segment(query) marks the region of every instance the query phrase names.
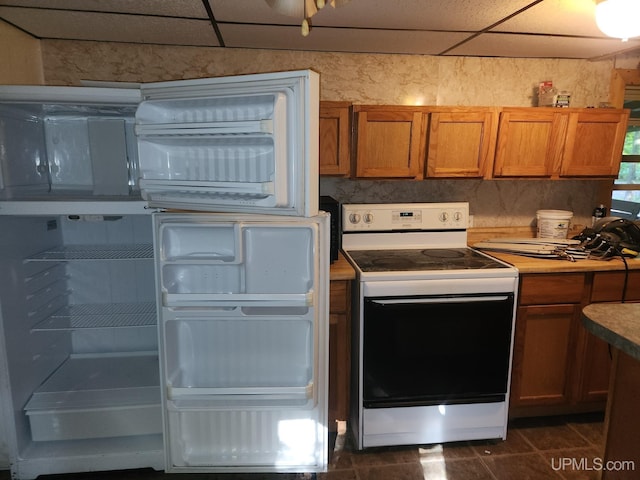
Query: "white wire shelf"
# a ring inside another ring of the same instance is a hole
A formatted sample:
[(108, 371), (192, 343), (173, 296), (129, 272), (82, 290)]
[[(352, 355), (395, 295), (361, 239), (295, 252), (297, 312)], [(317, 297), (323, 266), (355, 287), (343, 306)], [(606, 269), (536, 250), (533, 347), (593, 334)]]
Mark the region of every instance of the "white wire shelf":
[(155, 303), (144, 303), (96, 304), (75, 305), (65, 306), (40, 323), (33, 327), (32, 331), (72, 330), (79, 329), (148, 327), (157, 327)]
[(130, 244), (128, 245), (79, 245), (63, 246), (41, 252), (25, 259), (25, 261), (58, 261), (81, 260), (118, 260), (141, 259), (153, 259), (153, 246), (150, 244)]

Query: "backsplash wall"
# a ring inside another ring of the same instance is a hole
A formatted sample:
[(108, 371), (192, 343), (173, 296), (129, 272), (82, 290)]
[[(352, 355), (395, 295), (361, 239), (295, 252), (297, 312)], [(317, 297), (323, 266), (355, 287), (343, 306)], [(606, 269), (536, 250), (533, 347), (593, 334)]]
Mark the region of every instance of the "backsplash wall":
[(590, 225), (594, 200), (603, 181), (563, 180), (559, 181), (537, 180), (483, 180), (477, 179), (404, 181), (394, 180), (384, 181), (352, 180), (336, 178), (320, 178), (321, 194), (329, 195), (342, 202), (355, 203), (420, 202), (447, 202), (468, 201), (470, 205), (470, 214), (474, 216), (473, 223), (474, 227), (521, 226), (535, 225), (536, 210), (543, 209), (569, 210), (574, 212), (573, 225)]
[[(534, 92), (538, 82), (551, 79), (558, 88), (572, 92), (572, 107), (596, 106), (607, 99), (612, 68), (635, 68), (639, 58), (595, 61), (580, 60), (443, 57), (408, 55), (357, 54), (218, 48), (160, 46), (56, 40), (46, 40), (41, 43), (46, 84), (79, 85), (82, 80), (146, 82), (283, 70), (311, 68), (321, 74), (321, 100), (343, 100), (364, 104), (482, 105), (489, 106), (535, 106)], [(404, 181), (374, 181), (322, 178), (320, 182), (321, 193), (332, 196), (343, 202), (469, 201), (475, 226), (519, 226), (532, 224), (537, 209), (565, 209), (574, 211), (576, 223), (588, 224), (599, 189), (604, 186), (603, 181), (446, 180)]]

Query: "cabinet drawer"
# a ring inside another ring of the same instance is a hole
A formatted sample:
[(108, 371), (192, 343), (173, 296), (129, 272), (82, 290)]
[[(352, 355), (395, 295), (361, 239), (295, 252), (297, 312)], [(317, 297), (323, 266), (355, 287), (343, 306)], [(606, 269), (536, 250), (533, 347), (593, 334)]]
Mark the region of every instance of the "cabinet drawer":
[[(591, 302), (600, 302), (621, 301), (623, 292), (625, 277), (625, 272), (619, 271), (613, 272), (597, 272), (594, 274), (592, 294), (591, 295)], [(625, 300), (629, 301), (640, 301), (640, 271), (630, 271), (628, 275)]]
[(538, 274), (526, 275), (521, 278), (520, 305), (545, 304), (576, 303), (580, 303), (582, 299), (585, 283), (585, 275), (580, 273), (569, 273), (565, 274)]

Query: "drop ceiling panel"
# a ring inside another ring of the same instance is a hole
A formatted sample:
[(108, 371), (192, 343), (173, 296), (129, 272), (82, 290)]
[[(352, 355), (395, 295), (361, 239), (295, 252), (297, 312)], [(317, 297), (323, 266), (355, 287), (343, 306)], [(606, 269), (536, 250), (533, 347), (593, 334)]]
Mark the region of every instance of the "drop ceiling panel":
[[(541, 58), (593, 58), (605, 55), (621, 50), (621, 41), (614, 39), (583, 39), (572, 37), (557, 37), (546, 35), (532, 35), (487, 33), (477, 37), (448, 52), (447, 55), (474, 56), (520, 57)], [(630, 40), (627, 44), (627, 48), (640, 47), (640, 40)]]
[(434, 55), (468, 37), (466, 33), (450, 34), (439, 32), (403, 31), (356, 29), (349, 29), (313, 27), (309, 37), (302, 37), (299, 26), (277, 26), (257, 25), (251, 26), (231, 24), (221, 24), (220, 28), (225, 41), (225, 45), (229, 47), (247, 47), (259, 45), (263, 48), (275, 49), (376, 53), (401, 53)]
[(92, 13), (72, 11), (64, 12), (59, 10), (31, 9), (8, 7), (0, 7), (0, 17), (38, 38), (49, 38), (140, 43), (202, 46), (220, 46), (209, 20), (183, 19), (179, 18), (103, 13)]
[[(594, 17), (595, 0), (401, 0), (352, 0), (337, 9), (327, 5), (312, 17), (313, 29), (308, 37), (302, 37), (300, 31), (301, 17), (291, 17), (279, 14), (263, 0), (0, 0), (0, 21), (4, 20), (37, 38), (126, 42), (146, 44), (205, 46), (349, 52), (535, 58), (596, 58), (640, 51), (638, 37), (623, 45), (619, 40), (606, 38), (597, 28)], [(216, 22), (221, 34), (220, 44), (215, 29)], [(210, 7), (213, 15), (210, 19), (206, 7)]]
[(18, 6), (42, 8), (102, 12), (115, 12), (167, 16), (198, 18), (208, 18), (206, 10), (200, 0), (78, 0), (0, 0), (0, 6)]
[[(473, 31), (485, 28), (516, 11), (530, 4), (533, 0), (452, 0), (443, 1), (405, 0), (401, 1), (377, 0), (354, 0), (338, 8), (326, 6), (312, 18), (314, 24), (320, 26), (398, 29), (444, 30)], [(216, 20), (220, 22), (228, 22), (276, 24), (290, 23), (299, 24), (302, 19), (295, 19), (279, 14), (269, 7), (264, 0), (209, 0)]]
[(597, 37), (605, 37), (598, 28), (595, 21), (595, 0), (546, 0), (497, 26), (494, 30), (517, 33), (539, 33), (561, 35), (573, 35)]

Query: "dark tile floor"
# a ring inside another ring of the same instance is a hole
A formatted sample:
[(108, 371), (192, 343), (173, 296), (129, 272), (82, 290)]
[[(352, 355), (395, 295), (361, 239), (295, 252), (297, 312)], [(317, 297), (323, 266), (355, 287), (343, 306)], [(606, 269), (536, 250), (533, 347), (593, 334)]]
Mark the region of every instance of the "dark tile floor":
[[(603, 433), (603, 414), (588, 414), (575, 416), (522, 419), (512, 421), (509, 426), (507, 439), (503, 441), (477, 441), (421, 446), (374, 448), (359, 452), (352, 449), (348, 438), (342, 435), (337, 437), (335, 450), (331, 453), (329, 471), (316, 476), (308, 474), (201, 474), (173, 475), (146, 470), (43, 476), (39, 480), (233, 480), (241, 479), (254, 480), (303, 480), (316, 478), (320, 480), (545, 480), (595, 480), (598, 474), (597, 467), (602, 455)], [(0, 480), (9, 479), (8, 472), (1, 472)]]

